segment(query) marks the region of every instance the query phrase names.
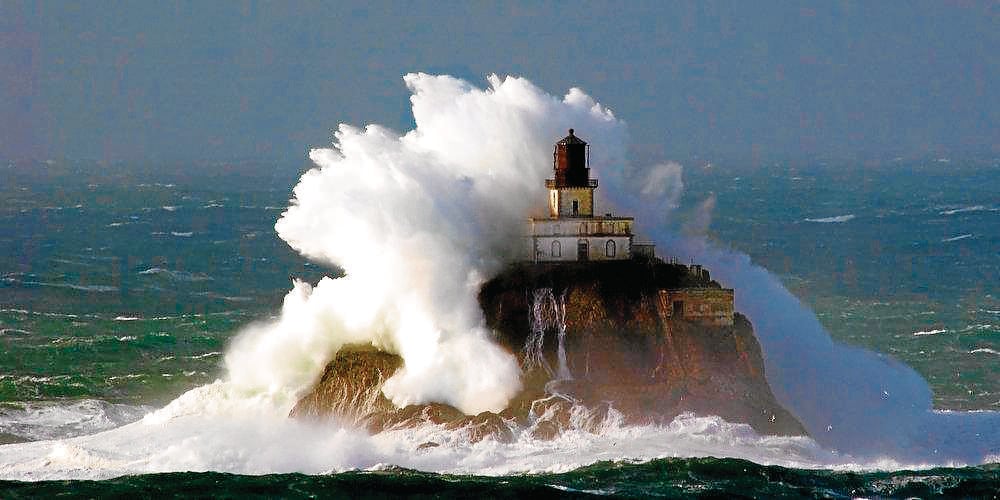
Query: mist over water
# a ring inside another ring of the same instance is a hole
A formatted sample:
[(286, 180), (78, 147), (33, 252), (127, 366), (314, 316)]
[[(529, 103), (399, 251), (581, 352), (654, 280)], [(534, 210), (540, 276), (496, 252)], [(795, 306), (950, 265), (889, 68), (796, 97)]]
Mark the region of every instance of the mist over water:
[[(934, 414), (928, 385), (910, 368), (875, 353), (833, 342), (816, 317), (773, 277), (742, 254), (714, 247), (698, 236), (708, 225), (714, 200), (706, 200), (684, 236), (663, 230), (683, 191), (681, 166), (671, 162), (642, 169), (625, 161), (626, 125), (578, 88), (558, 99), (519, 77), (490, 77), (486, 90), (448, 76), (406, 75), (416, 128), (403, 134), (374, 124), (363, 128), (340, 125), (331, 148), (311, 151), (316, 167), (303, 176), (275, 227), (282, 240), (309, 259), (342, 269), (347, 276), (311, 284), (296, 280), (276, 319), (252, 325), (239, 334), (227, 351), (222, 379), (188, 392), (138, 422), (92, 436), (0, 446), (0, 478), (96, 477), (175, 470), (217, 470), (252, 474), (299, 471), (311, 473), (398, 465), (426, 470), (491, 474), (546, 470), (568, 470), (600, 460), (673, 456), (731, 456), (796, 467), (890, 467), (998, 461), (1000, 418), (993, 412)], [(289, 409), (345, 343), (364, 343), (401, 355), (406, 365), (385, 384), (384, 393), (397, 405), (441, 401), (470, 414), (503, 409), (520, 387), (520, 370), (514, 357), (491, 342), (476, 297), (480, 284), (520, 254), (522, 225), (528, 214), (544, 211), (544, 180), (550, 173), (552, 144), (570, 128), (590, 143), (600, 211), (634, 215), (641, 230), (658, 244), (658, 255), (703, 263), (724, 286), (736, 288), (737, 309), (751, 319), (764, 353), (768, 380), (780, 402), (800, 419), (815, 439), (758, 436), (746, 425), (731, 424), (712, 417), (683, 416), (667, 426), (627, 427), (610, 419), (593, 432), (582, 428), (542, 443), (521, 432), (512, 443), (469, 442), (465, 434), (432, 426), (369, 435), (348, 426), (317, 426), (286, 419)], [(430, 440), (443, 445), (417, 454), (418, 446)]]
[(813, 313), (781, 285), (775, 276), (752, 264), (747, 256), (708, 246), (703, 242), (675, 238), (665, 240), (668, 248), (683, 259), (694, 259), (712, 270), (714, 279), (736, 288), (736, 308), (750, 318), (764, 354), (767, 379), (779, 401), (799, 418), (814, 439), (829, 449), (842, 451), (858, 457), (905, 457), (910, 460), (934, 462), (944, 459), (967, 463), (996, 461), (1000, 448), (1000, 440), (993, 431), (1000, 426), (1000, 414), (993, 412), (936, 412), (932, 410), (932, 394), (926, 382), (912, 369), (899, 361), (878, 353), (832, 340)]

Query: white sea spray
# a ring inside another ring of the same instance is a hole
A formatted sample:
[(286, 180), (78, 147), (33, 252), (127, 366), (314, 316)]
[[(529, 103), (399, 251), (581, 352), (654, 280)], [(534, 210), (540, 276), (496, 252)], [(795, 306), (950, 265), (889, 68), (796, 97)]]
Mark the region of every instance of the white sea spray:
[[(892, 469), (975, 463), (997, 456), (996, 413), (932, 412), (928, 385), (910, 369), (881, 355), (833, 342), (814, 316), (769, 273), (741, 254), (719, 249), (700, 237), (667, 233), (662, 222), (676, 209), (680, 166), (637, 170), (624, 161), (624, 124), (577, 88), (556, 99), (520, 78), (492, 78), (486, 91), (454, 78), (409, 74), (416, 129), (402, 134), (379, 126), (338, 128), (335, 147), (311, 152), (317, 168), (305, 174), (276, 227), (281, 237), (312, 260), (341, 266), (348, 276), (312, 284), (296, 280), (277, 319), (248, 327), (226, 351), (226, 371), (218, 381), (190, 391), (140, 421), (94, 435), (0, 446), (0, 477), (15, 479), (101, 478), (149, 472), (214, 470), (241, 473), (322, 472), (375, 468), (388, 464), (430, 471), (490, 474), (569, 470), (601, 460), (726, 456), (799, 468)], [(388, 383), (386, 394), (396, 403), (441, 401), (469, 412), (502, 407), (517, 388), (518, 368), (511, 356), (490, 343), (474, 296), (480, 283), (515, 255), (521, 221), (530, 210), (544, 207), (543, 179), (550, 171), (551, 143), (572, 126), (593, 145), (595, 173), (601, 180), (599, 205), (639, 217), (636, 224), (660, 244), (660, 254), (705, 263), (716, 280), (737, 289), (737, 308), (748, 315), (762, 344), (768, 380), (779, 400), (801, 420), (814, 438), (760, 436), (746, 425), (727, 423), (716, 417), (684, 415), (665, 425), (627, 426), (613, 420), (595, 430), (571, 429), (546, 442), (519, 431), (512, 443), (468, 440), (464, 431), (429, 425), (370, 434), (332, 421), (318, 425), (287, 419), (288, 409), (344, 343), (366, 343), (401, 354), (407, 366)]]

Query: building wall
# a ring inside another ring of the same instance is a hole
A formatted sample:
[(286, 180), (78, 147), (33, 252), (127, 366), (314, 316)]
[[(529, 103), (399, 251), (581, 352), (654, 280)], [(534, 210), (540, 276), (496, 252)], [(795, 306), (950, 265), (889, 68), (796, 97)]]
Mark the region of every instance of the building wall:
[[(734, 293), (733, 289), (708, 288), (689, 288), (673, 290), (661, 290), (659, 296), (661, 309), (668, 318), (679, 319), (720, 326), (732, 326), (734, 321)], [(674, 310), (679, 306), (679, 311)]]
[(530, 235), (536, 236), (631, 236), (634, 219), (630, 217), (595, 217), (593, 218), (543, 218), (539, 219), (533, 218), (529, 220)]
[(594, 213), (593, 192), (595, 188), (583, 187), (571, 188), (550, 189), (549, 196), (550, 215), (554, 217), (559, 216), (574, 216), (572, 209), (573, 201), (578, 202), (578, 211), (575, 216), (591, 217)]
[[(529, 253), (536, 261), (567, 262), (578, 260), (578, 246), (581, 241), (587, 242), (587, 256), (590, 261), (625, 260), (631, 258), (630, 248), (631, 236), (534, 236), (528, 238), (529, 244)], [(612, 243), (614, 250), (614, 255), (608, 255), (608, 242)]]
[(632, 255), (637, 255), (649, 258), (653, 258), (656, 256), (655, 251), (655, 245), (651, 243), (636, 243), (634, 240), (631, 245), (631, 251)]
[(631, 235), (634, 219), (621, 217), (599, 217), (587, 219), (571, 221), (576, 226), (573, 228), (577, 234), (592, 235)]

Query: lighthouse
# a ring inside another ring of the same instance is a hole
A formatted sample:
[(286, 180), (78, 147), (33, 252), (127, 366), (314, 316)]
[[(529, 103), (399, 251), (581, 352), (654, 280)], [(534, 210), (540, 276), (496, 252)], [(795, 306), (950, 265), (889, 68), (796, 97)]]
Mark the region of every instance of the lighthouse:
[(536, 262), (596, 261), (625, 260), (640, 255), (653, 256), (652, 245), (633, 245), (633, 217), (613, 216), (609, 213), (603, 216), (595, 216), (594, 193), (598, 186), (598, 181), (590, 177), (590, 147), (588, 143), (576, 136), (573, 129), (569, 129), (569, 134), (555, 144), (553, 155), (554, 178), (544, 181), (548, 192), (549, 216), (528, 218), (528, 256)]

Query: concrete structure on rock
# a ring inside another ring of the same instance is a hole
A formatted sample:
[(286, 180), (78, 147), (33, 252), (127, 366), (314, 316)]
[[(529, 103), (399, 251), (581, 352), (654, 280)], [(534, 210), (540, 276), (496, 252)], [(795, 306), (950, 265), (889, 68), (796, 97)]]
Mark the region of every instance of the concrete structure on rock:
[(549, 193), (549, 216), (529, 218), (528, 254), (531, 261), (540, 262), (593, 261), (625, 260), (637, 255), (653, 256), (654, 250), (652, 244), (638, 245), (633, 242), (633, 217), (595, 216), (594, 190), (598, 187), (597, 179), (590, 179), (589, 156), (589, 144), (574, 135), (574, 130), (570, 129), (569, 134), (555, 145), (553, 156), (554, 179), (545, 180)]
[(732, 326), (734, 322), (734, 289), (699, 287), (659, 291), (660, 310), (665, 313), (665, 319), (675, 319), (689, 321), (717, 326)]

